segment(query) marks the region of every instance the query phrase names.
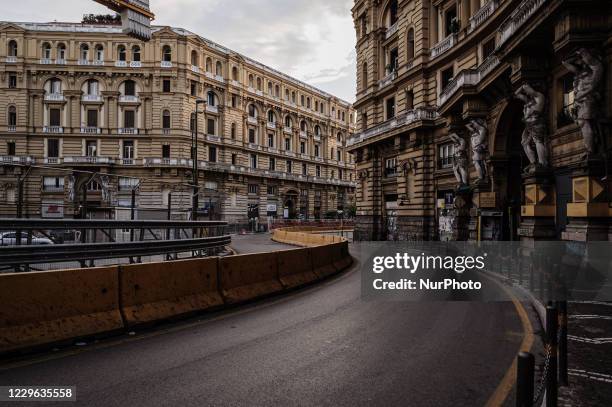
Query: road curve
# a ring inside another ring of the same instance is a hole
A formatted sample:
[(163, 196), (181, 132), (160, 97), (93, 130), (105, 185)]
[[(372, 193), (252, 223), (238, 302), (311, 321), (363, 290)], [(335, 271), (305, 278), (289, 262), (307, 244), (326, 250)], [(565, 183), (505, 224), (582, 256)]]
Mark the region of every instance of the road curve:
[(102, 342), (0, 367), (0, 385), (71, 385), (77, 387), (77, 402), (70, 405), (89, 406), (357, 406), (483, 406), (495, 390), (514, 358), (522, 340), (522, 325), (512, 302), (481, 303), (475, 302), (366, 302), (361, 299), (359, 271), (355, 268), (339, 277), (307, 289), (240, 308)]

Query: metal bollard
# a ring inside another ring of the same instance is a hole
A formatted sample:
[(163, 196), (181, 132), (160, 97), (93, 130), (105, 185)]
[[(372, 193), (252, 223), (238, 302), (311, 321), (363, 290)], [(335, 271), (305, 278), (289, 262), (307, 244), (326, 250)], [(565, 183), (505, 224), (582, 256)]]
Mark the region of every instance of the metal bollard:
[(558, 374), (559, 386), (568, 386), (568, 376), (567, 345), (567, 301), (558, 301), (558, 321), (560, 336), (559, 334), (558, 353), (558, 366), (559, 370)]
[(557, 372), (558, 368), (557, 361), (557, 341), (558, 321), (557, 308), (549, 304), (546, 308), (546, 328), (547, 350), (550, 354), (548, 373), (546, 377), (546, 407), (557, 407)]
[(520, 352), (517, 357), (517, 364), (516, 407), (533, 407), (534, 389), (534, 375), (535, 359), (532, 353), (525, 352)]

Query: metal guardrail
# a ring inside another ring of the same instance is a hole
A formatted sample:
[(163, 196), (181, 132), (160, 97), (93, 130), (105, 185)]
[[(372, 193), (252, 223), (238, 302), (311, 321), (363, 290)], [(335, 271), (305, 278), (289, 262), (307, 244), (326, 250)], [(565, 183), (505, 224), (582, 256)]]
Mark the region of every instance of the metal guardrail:
[(225, 246), (231, 243), (230, 235), (212, 237), (176, 240), (158, 240), (118, 243), (96, 243), (74, 244), (16, 246), (8, 246), (0, 247), (0, 266), (15, 266), (27, 264), (52, 263), (74, 261), (88, 261), (106, 259), (133, 257), (192, 251), (198, 251)]
[(18, 219), (0, 219), (0, 270), (12, 268), (16, 271), (28, 271), (34, 268), (29, 265), (45, 265), (62, 262), (78, 262), (83, 267), (94, 266), (96, 260), (108, 259), (112, 262), (128, 258), (130, 263), (140, 263), (143, 256), (163, 256), (167, 260), (178, 259), (180, 254), (195, 257), (218, 254), (223, 248), (231, 243), (231, 238), (227, 232), (227, 222), (219, 221), (140, 220), (68, 219)]

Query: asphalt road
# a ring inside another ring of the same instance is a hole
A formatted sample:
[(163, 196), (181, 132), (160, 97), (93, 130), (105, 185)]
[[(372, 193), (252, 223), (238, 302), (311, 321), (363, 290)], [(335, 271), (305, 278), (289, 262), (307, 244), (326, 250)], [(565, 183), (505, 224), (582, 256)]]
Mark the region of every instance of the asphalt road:
[(237, 254), (241, 254), (261, 252), (266, 252), (280, 250), (294, 249), (296, 246), (276, 242), (270, 239), (271, 234), (266, 233), (257, 233), (259, 234), (239, 235), (232, 235), (232, 242), (230, 246)]
[(522, 324), (514, 306), (511, 302), (383, 302), (362, 300), (360, 273), (354, 269), (339, 277), (310, 288), (229, 311), (160, 328), (23, 361), (20, 365), (0, 366), (0, 385), (72, 385), (77, 387), (77, 402), (57, 405), (100, 406), (437, 406), (483, 406), (496, 389), (516, 355), (523, 336)]

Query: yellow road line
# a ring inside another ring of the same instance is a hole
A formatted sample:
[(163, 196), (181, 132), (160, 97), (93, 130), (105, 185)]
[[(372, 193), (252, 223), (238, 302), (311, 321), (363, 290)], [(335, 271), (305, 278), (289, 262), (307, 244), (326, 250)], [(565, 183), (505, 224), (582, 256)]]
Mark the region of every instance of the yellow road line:
[[(510, 297), (516, 309), (522, 324), (524, 332), (523, 338), (518, 352), (528, 352), (532, 347), (534, 340), (533, 327), (525, 309), (521, 302), (517, 298), (508, 288), (494, 279), (489, 278), (503, 289)], [(485, 405), (485, 407), (497, 407), (502, 406), (516, 382), (516, 376), (517, 360), (515, 356), (511, 365), (506, 372), (503, 378)]]

